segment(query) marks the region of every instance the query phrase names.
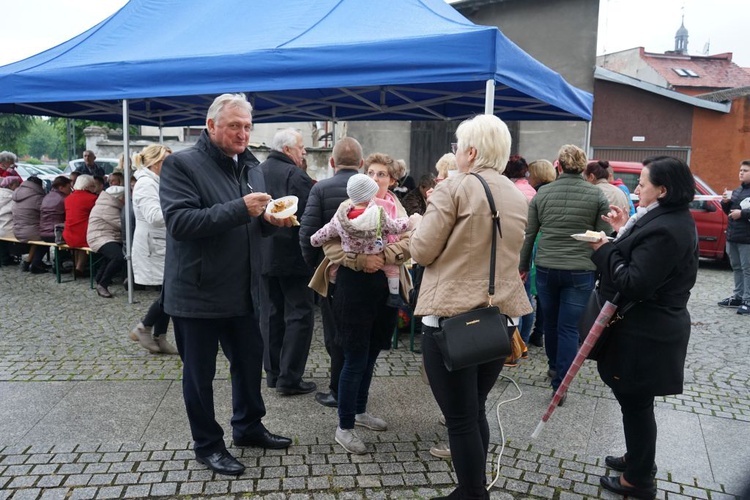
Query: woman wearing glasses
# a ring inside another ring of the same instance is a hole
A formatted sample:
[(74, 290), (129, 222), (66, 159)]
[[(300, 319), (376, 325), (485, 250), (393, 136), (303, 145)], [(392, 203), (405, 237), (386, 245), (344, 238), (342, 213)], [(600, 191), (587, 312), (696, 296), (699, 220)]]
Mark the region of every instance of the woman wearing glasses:
[[(409, 232), (402, 236), (396, 235), (386, 237), (384, 252), (375, 255), (345, 254), (341, 249), (340, 242), (324, 244), (324, 249), (327, 259), (321, 264), (311, 286), (322, 294), (321, 289), (315, 282), (321, 279), (321, 272), (331, 264), (341, 264), (336, 273), (336, 282), (332, 300), (332, 309), (337, 322), (334, 340), (344, 351), (344, 363), (339, 382), (338, 393), (338, 408), (339, 424), (334, 438), (346, 451), (356, 454), (363, 454), (367, 452), (366, 446), (355, 430), (355, 425), (377, 431), (385, 431), (388, 425), (384, 420), (367, 413), (368, 394), (376, 360), (381, 350), (389, 348), (391, 336), (397, 321), (397, 309), (386, 304), (389, 294), (387, 278), (381, 268), (386, 264), (394, 264), (400, 267), (401, 294), (406, 298), (411, 288), (411, 280), (403, 264), (410, 258), (409, 247)], [(374, 153), (367, 157), (364, 164), (366, 174), (376, 182), (379, 188), (373, 201), (383, 208), (390, 218), (394, 219), (408, 215), (396, 196), (389, 190), (404, 173), (395, 161), (386, 154)]]

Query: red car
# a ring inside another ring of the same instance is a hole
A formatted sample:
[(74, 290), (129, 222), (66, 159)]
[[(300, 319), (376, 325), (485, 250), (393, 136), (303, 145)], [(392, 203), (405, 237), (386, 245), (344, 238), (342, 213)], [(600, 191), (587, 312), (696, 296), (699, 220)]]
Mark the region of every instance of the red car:
[[(720, 204), (721, 196), (716, 193), (703, 181), (699, 177), (694, 176), (696, 183), (696, 198), (690, 205), (691, 213), (695, 221), (699, 238), (699, 251), (700, 257), (715, 259), (726, 259), (726, 232), (728, 221), (727, 216), (723, 211)], [(634, 194), (643, 165), (636, 162), (629, 162), (609, 161), (614, 171), (615, 178), (620, 178)], [(637, 206), (637, 200), (634, 196), (634, 202)]]

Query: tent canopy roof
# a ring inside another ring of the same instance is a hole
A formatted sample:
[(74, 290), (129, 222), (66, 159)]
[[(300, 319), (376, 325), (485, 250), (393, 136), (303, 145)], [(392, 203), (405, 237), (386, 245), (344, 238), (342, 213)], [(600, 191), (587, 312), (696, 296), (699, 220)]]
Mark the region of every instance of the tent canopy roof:
[(208, 105), (218, 93), (245, 92), (255, 107), (255, 122), (376, 119), (429, 120), (461, 119), (483, 111), (486, 80), (496, 81), (495, 114), (505, 119), (590, 120), (593, 96), (567, 84), (562, 77), (527, 55), (494, 27), (474, 25), (442, 0), (255, 0), (246, 3), (233, 0), (130, 0), (122, 9), (89, 30), (56, 47), (0, 69), (0, 112), (72, 117), (120, 122), (122, 99), (129, 99), (130, 123), (157, 125), (203, 125)]

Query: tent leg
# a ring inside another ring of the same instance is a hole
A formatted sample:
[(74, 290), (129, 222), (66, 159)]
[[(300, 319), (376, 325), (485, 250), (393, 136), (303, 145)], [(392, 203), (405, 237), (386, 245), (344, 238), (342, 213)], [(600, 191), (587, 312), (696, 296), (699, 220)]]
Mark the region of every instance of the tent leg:
[(485, 109), (484, 112), (486, 114), (494, 114), (495, 87), (495, 81), (492, 79), (486, 81)]
[(133, 293), (134, 287), (132, 266), (131, 253), (132, 244), (131, 237), (131, 219), (129, 215), (131, 203), (130, 178), (131, 177), (130, 168), (129, 127), (129, 115), (128, 100), (123, 98), (123, 130), (124, 156), (125, 198), (125, 203), (123, 208), (126, 212), (125, 221), (125, 232), (124, 236), (125, 248), (125, 256), (127, 268), (128, 290), (128, 304), (134, 304)]
[(593, 153), (591, 147), (591, 121), (587, 121), (586, 124), (584, 151), (586, 152), (588, 158), (592, 158)]

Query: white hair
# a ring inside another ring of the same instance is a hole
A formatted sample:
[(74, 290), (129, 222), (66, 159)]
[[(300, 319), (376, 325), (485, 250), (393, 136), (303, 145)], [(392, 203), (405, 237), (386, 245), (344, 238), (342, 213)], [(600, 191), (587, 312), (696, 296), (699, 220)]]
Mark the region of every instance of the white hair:
[(215, 123), (217, 123), (221, 114), (225, 108), (239, 107), (247, 111), (248, 115), (252, 113), (252, 106), (246, 99), (245, 95), (241, 93), (234, 94), (229, 93), (221, 95), (216, 98), (208, 109), (206, 121), (211, 120)]
[(456, 132), (458, 150), (465, 151), (472, 146), (478, 152), (473, 166), (482, 167), (490, 167), (502, 174), (508, 161), (511, 147), (511, 136), (507, 126), (502, 120), (493, 115), (483, 114), (464, 121), (459, 126)]
[(93, 175), (83, 174), (78, 176), (75, 182), (74, 186), (74, 190), (86, 190), (90, 191), (96, 187), (96, 183)]
[(284, 147), (295, 147), (297, 143), (298, 137), (301, 137), (301, 133), (297, 130), (293, 128), (285, 128), (276, 132), (271, 142), (271, 149), (278, 152), (283, 152)]
[(7, 151), (3, 151), (1, 152), (0, 153), (0, 163), (16, 164), (17, 160), (17, 156), (13, 152)]

